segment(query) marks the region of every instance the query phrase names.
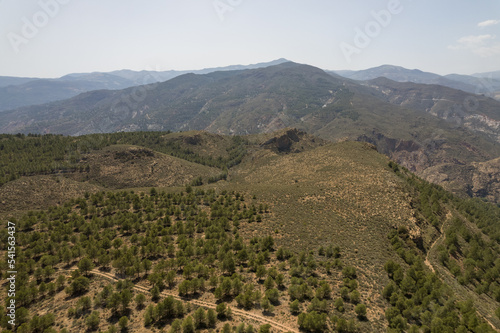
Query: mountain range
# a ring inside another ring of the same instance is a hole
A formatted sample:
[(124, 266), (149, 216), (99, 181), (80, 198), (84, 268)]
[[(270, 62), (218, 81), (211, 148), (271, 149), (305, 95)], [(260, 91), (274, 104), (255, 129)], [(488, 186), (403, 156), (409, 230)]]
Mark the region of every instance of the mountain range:
[[(102, 89), (117, 90), (140, 85), (163, 82), (187, 73), (204, 74), (219, 71), (239, 70), (261, 68), (288, 62), (288, 60), (282, 58), (273, 61), (247, 65), (235, 65), (197, 70), (170, 71), (144, 70), (140, 71), (120, 70), (109, 72), (77, 73), (68, 74), (56, 79), (47, 79), (0, 76), (0, 112), (6, 110), (70, 98), (84, 92)], [(364, 81), (381, 77), (385, 77), (398, 82), (409, 82), (441, 85), (465, 91), (488, 96), (493, 98), (500, 99), (500, 76), (499, 72), (480, 73), (471, 75), (464, 75), (452, 74), (443, 76), (418, 70), (409, 70), (402, 67), (387, 65), (360, 71), (328, 71), (351, 79)]]
[[(165, 81), (136, 85), (133, 80), (145, 80), (151, 73), (122, 72), (123, 77), (105, 73), (69, 75), (71, 80), (89, 88), (88, 78), (115, 88), (86, 91), (70, 98), (0, 112), (0, 134), (0, 150), (0, 218), (8, 222), (0, 226), (0, 239), (16, 234), (15, 263), (8, 261), (12, 252), (6, 242), (0, 243), (0, 268), (15, 269), (16, 326), (0, 311), (0, 327), (21, 332), (117, 332), (117, 327), (126, 332), (187, 332), (215, 330), (221, 332), (494, 332), (500, 329), (500, 104), (495, 98), (431, 82), (399, 82), (387, 77), (349, 78), (308, 65), (279, 60), (277, 64), (182, 74)], [(120, 82), (129, 82), (130, 88), (116, 89)], [(69, 87), (62, 81), (56, 81), (62, 90)], [(59, 93), (46, 85), (46, 92)]]
[(483, 197), (496, 202), (500, 201), (500, 188), (495, 167), (500, 153), (500, 102), (488, 97), (443, 86), (408, 82), (398, 82), (385, 78), (362, 81), (353, 80), (307, 65), (286, 62), (254, 69), (217, 71), (206, 74), (184, 74), (167, 81), (132, 87), (121, 90), (99, 90), (83, 93), (70, 99), (20, 108), (0, 113), (0, 133), (57, 133), (71, 135), (128, 131), (168, 130), (173, 131), (204, 130), (221, 134), (250, 134), (268, 132), (287, 127), (296, 127), (331, 141), (348, 140), (366, 141), (375, 144), (379, 150), (411, 170), (457, 193)]
[(216, 71), (235, 70), (249, 69), (269, 66), (285, 62), (285, 59), (279, 59), (274, 61), (249, 65), (237, 65), (215, 68), (209, 68), (198, 70), (193, 70), (177, 71), (173, 70), (167, 71), (146, 71), (119, 70), (106, 73), (99, 72), (87, 73), (74, 73), (55, 79), (23, 78), (0, 76), (0, 112), (6, 110), (12, 109), (24, 106), (39, 104), (70, 98), (84, 92), (102, 89), (118, 90), (134, 86), (166, 81), (180, 75), (188, 73), (204, 74)]
[(354, 71), (345, 70), (333, 71), (335, 73), (351, 79), (364, 81), (384, 77), (399, 82), (408, 82), (440, 85), (472, 93), (485, 95), (493, 98), (500, 99), (500, 71), (480, 73), (469, 75), (450, 74), (442, 76), (434, 73), (426, 72), (416, 69), (408, 69), (398, 66), (385, 65), (364, 70)]

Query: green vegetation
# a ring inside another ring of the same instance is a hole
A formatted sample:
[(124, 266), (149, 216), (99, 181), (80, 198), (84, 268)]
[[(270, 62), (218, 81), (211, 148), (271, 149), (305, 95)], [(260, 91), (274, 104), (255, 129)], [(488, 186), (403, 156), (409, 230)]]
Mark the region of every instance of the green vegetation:
[[(19, 177), (40, 174), (46, 174), (76, 172), (89, 172), (90, 167), (85, 158), (90, 152), (114, 145), (123, 144), (140, 146), (196, 163), (226, 170), (240, 163), (246, 152), (246, 142), (242, 137), (236, 136), (226, 139), (222, 139), (218, 141), (228, 141), (221, 145), (226, 147), (222, 154), (213, 155), (194, 151), (200, 138), (187, 136), (185, 138), (168, 132), (127, 132), (129, 133), (96, 134), (73, 137), (58, 135), (25, 135), (21, 134), (15, 135), (0, 134), (0, 186)], [(218, 176), (211, 177), (208, 181), (210, 183), (227, 178), (227, 170)]]
[[(162, 134), (151, 132), (95, 136), (100, 143), (86, 150), (77, 145), (80, 154), (74, 165), (98, 166), (95, 160), (107, 156), (121, 164), (148, 159), (158, 151), (137, 147), (134, 157), (126, 150), (106, 145), (126, 144), (174, 147), (179, 154), (189, 148), (193, 152), (192, 161), (223, 161), (216, 172), (199, 174), (192, 172), (182, 180), (185, 187), (154, 187), (88, 192), (83, 195), (37, 211), (19, 212), (8, 218), (16, 224), (18, 330), (27, 332), (60, 329), (84, 331), (143, 331), (188, 332), (201, 331), (244, 332), (292, 331), (317, 332), (405, 331), (412, 332), (491, 332), (486, 319), (495, 325), (499, 322), (500, 280), (499, 208), (479, 200), (460, 199), (420, 179), (382, 156), (366, 144), (349, 142), (318, 146), (312, 140), (293, 142), (290, 151), (275, 149), (295, 133), (288, 131), (260, 149), (255, 138), (250, 141), (194, 133)], [(59, 136), (7, 136), (0, 141), (35, 142), (48, 139), (65, 146), (64, 140), (81, 140)], [(231, 147), (249, 156), (241, 163), (231, 153)], [(1, 256), (0, 267), (6, 272), (8, 256)], [(35, 158), (49, 162), (51, 153), (46, 152)], [(207, 174), (226, 181), (213, 185)], [(0, 228), (0, 240), (9, 236), (6, 228)], [(7, 318), (2, 313), (0, 324), (8, 330)], [(1, 242), (0, 250), (7, 255), (7, 243)], [(210, 147), (213, 142), (221, 142), (223, 149)], [(238, 167), (230, 169), (231, 161), (239, 163)]]
[[(493, 332), (489, 325), (478, 317), (472, 302), (457, 302), (450, 288), (446, 285), (433, 273), (427, 271), (418, 250), (410, 239), (405, 231), (394, 231), (388, 236), (394, 248), (399, 253), (409, 268), (405, 270), (399, 265), (389, 261), (386, 265), (386, 270), (392, 281), (384, 288), (383, 295), (391, 305), (385, 312), (389, 327), (396, 332), (406, 331), (410, 326), (424, 331), (439, 332), (471, 331), (476, 332)], [(401, 280), (396, 272), (404, 271)]]
[[(121, 330), (130, 325), (128, 317), (132, 311), (142, 311), (142, 327), (163, 327), (172, 322), (172, 330), (180, 323), (183, 330), (216, 327), (217, 323), (232, 318), (231, 306), (226, 305), (234, 300), (239, 308), (247, 310), (261, 308), (264, 314), (270, 314), (289, 297), (290, 313), (298, 316), (298, 325), (309, 331), (319, 331), (331, 322), (327, 314), (332, 303), (332, 285), (336, 279), (324, 267), (334, 267), (333, 262), (341, 257), (339, 247), (330, 246), (323, 257), (316, 258), (312, 253), (293, 253), (283, 248), (276, 250), (274, 239), (270, 236), (245, 239), (240, 236), (239, 229), (242, 225), (255, 223), (255, 215), (266, 216), (265, 207), (247, 203), (241, 194), (188, 188), (186, 192), (168, 193), (152, 188), (148, 194), (125, 191), (89, 194), (82, 198), (70, 200), (62, 206), (39, 212), (30, 212), (17, 220), (19, 253), (17, 304), (28, 313), (37, 302), (54, 297), (64, 288), (66, 295), (77, 302), (66, 314), (71, 318), (82, 318), (87, 329), (93, 330), (104, 320), (115, 317)], [(160, 297), (161, 292), (172, 293), (174, 288), (179, 296), (198, 297), (208, 292), (215, 298), (225, 301), (217, 305), (216, 310), (193, 309), (171, 295), (165, 298)], [(353, 304), (360, 300), (356, 278), (356, 268), (346, 265), (339, 277), (344, 276), (343, 282), (351, 291), (350, 299)], [(95, 268), (104, 272), (113, 270), (120, 281), (106, 285), (100, 292), (92, 292), (97, 276)], [(151, 299), (135, 290), (133, 285), (139, 281), (150, 285)], [(68, 282), (64, 277), (64, 269), (77, 266)], [(26, 315), (25, 321), (29, 326), (30, 317)], [(46, 285), (53, 285), (49, 294)], [(136, 307), (131, 306), (135, 298)]]
[[(500, 214), (500, 208), (492, 204), (476, 199), (462, 199), (454, 196), (435, 185), (430, 184), (408, 173), (404, 168), (400, 170), (396, 164), (388, 165), (410, 185), (417, 195), (412, 196), (419, 199), (413, 202), (422, 221), (430, 223), (432, 227), (440, 229), (442, 234), (427, 251), (433, 251), (433, 247), (437, 247), (437, 259), (452, 275), (460, 284), (472, 286), (475, 294), (479, 295), (484, 293), (500, 302), (500, 259), (498, 259), (500, 252), (497, 236), (499, 231), (497, 221)], [(397, 331), (401, 331), (407, 328), (436, 331), (491, 332), (490, 325), (481, 320), (472, 300), (457, 301), (453, 292), (463, 292), (452, 288), (440, 280), (438, 275), (425, 270), (424, 259), (425, 252), (421, 240), (410, 236), (408, 230), (403, 226), (388, 235), (394, 249), (407, 265), (407, 269), (391, 260), (386, 263), (385, 268), (391, 281), (385, 288), (382, 294), (388, 300), (392, 307), (385, 312), (390, 327)], [(484, 304), (478, 304), (484, 312)]]

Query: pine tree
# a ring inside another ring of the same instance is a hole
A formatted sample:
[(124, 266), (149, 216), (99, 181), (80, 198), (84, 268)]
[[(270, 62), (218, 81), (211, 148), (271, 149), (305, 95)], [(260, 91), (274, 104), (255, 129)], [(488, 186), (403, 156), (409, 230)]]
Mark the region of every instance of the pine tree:
[(361, 303), (359, 304), (357, 304), (355, 308), (355, 311), (358, 317), (362, 319), (366, 317), (366, 305)]
[(127, 329), (128, 323), (129, 320), (127, 316), (122, 316), (119, 320), (119, 325), (121, 330), (124, 331)]
[(144, 307), (144, 303), (146, 300), (146, 298), (144, 294), (140, 293), (135, 297), (135, 301), (138, 308), (141, 309)]
[(98, 328), (100, 319), (99, 318), (99, 312), (95, 311), (90, 315), (88, 316), (85, 322), (89, 330), (93, 331), (97, 329)]
[(87, 257), (83, 257), (78, 264), (78, 267), (80, 271), (81, 271), (83, 275), (87, 275), (94, 267), (94, 265), (91, 260)]
[(190, 316), (189, 316), (183, 321), (182, 326), (182, 332), (185, 333), (194, 333), (195, 331), (195, 326), (193, 322), (193, 318)]
[(196, 328), (196, 329), (200, 329), (204, 327), (205, 327), (206, 319), (206, 314), (204, 309), (200, 307), (200, 308), (197, 309), (194, 314), (194, 324)]
[(207, 312), (207, 326), (210, 328), (215, 328), (217, 320), (217, 316), (216, 312), (213, 309), (209, 309)]

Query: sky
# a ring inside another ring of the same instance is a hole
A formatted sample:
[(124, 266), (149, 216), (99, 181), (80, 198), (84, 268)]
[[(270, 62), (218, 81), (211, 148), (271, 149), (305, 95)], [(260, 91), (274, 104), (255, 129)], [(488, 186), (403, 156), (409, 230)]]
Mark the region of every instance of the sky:
[(250, 64), (269, 61), (281, 58), (330, 70), (358, 70), (388, 64), (442, 74), (468, 74), (500, 70), (500, 0), (256, 0), (0, 0), (0, 76), (41, 77), (59, 77), (69, 73), (106, 72), (122, 69), (143, 70), (191, 70), (240, 64)]

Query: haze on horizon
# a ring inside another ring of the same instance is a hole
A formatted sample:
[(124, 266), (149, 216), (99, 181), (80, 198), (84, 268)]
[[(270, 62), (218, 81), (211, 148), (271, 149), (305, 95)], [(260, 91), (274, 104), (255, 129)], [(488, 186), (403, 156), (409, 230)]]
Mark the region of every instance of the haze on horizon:
[(240, 64), (252, 64), (282, 58), (331, 70), (358, 70), (388, 64), (442, 74), (468, 74), (500, 70), (500, 0), (484, 0), (480, 4), (465, 0), (444, 0), (440, 2), (403, 0), (349, 1), (351, 2), (316, 0), (310, 2), (277, 0), (271, 3), (261, 0), (238, 0), (170, 1), (150, 0), (146, 5), (136, 0), (109, 1), (87, 0), (29, 0), (21, 2), (13, 0), (1, 0), (0, 5), (1, 36), (0, 45), (0, 76), (59, 77), (69, 73), (90, 72), (107, 72), (120, 69), (143, 70), (191, 70)]

